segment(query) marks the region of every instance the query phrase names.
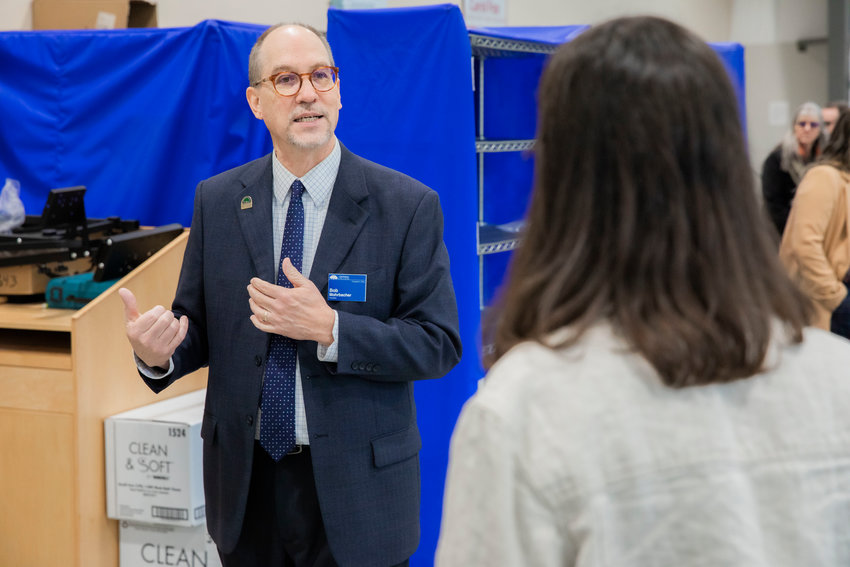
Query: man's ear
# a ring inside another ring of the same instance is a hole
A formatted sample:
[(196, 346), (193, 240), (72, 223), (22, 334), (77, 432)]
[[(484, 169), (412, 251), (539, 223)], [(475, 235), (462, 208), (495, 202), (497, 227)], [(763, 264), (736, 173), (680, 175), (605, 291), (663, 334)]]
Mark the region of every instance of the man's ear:
[(341, 83), (338, 78), (337, 82), (338, 96), (339, 103), (338, 101), (338, 109), (342, 109), (341, 98)]
[(256, 88), (252, 86), (248, 86), (246, 90), (246, 97), (249, 105), (253, 113), (256, 118), (261, 120), (263, 119), (261, 107), (260, 102), (260, 98)]

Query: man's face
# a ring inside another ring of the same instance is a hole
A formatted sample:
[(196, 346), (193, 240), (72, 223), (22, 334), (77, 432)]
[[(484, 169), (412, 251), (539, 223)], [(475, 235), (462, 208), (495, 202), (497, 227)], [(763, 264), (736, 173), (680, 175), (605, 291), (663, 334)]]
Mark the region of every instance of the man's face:
[[(315, 90), (308, 77), (304, 75), (300, 90), (293, 96), (279, 96), (269, 81), (247, 89), (247, 97), (255, 116), (263, 120), (271, 134), (276, 150), (283, 153), (280, 159), (285, 159), (289, 156), (308, 155), (314, 151), (323, 158), (325, 150), (329, 153), (333, 145), (333, 134), (338, 121), (338, 114), (341, 107), (339, 81), (330, 91), (320, 92)], [(272, 31), (262, 43), (259, 56), (261, 79), (282, 71), (298, 73), (309, 73), (319, 67), (331, 65), (330, 58), (321, 40), (310, 30), (297, 26), (285, 26)]]
[(838, 108), (830, 107), (826, 107), (822, 109), (822, 113), (824, 125), (827, 135), (831, 134), (839, 115), (839, 111)]

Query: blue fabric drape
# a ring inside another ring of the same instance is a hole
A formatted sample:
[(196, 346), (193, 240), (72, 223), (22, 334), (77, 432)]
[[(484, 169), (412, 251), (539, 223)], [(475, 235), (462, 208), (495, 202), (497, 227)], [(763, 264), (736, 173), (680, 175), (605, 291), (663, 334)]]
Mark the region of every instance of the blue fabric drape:
[(189, 225), (194, 189), (199, 180), (266, 153), (272, 148), (265, 126), (253, 117), (243, 95), (247, 82), (247, 53), (264, 27), (208, 21), (191, 28), (29, 32), (0, 32), (0, 177), (10, 177), (20, 180), (22, 196), (28, 214), (39, 214), (50, 188), (86, 185), (86, 210), (89, 217), (116, 215), (154, 225), (176, 222)]
[(415, 391), (423, 448), (420, 454), (422, 473), (421, 546), (410, 562), (415, 566), (432, 565), (439, 529), (449, 438), (462, 404), (471, 395), (482, 372), (478, 360), (478, 263), (476, 251), (477, 204), (474, 117), (470, 60), (471, 50), (465, 24), (456, 4), (416, 8), (352, 11), (331, 9), (328, 13), (328, 38), (340, 71), (342, 106), (337, 134), (353, 152), (415, 177), (439, 193), (445, 220), (444, 238), (450, 254), (452, 275), (457, 296), (464, 353), (461, 363), (443, 379), (416, 383)]

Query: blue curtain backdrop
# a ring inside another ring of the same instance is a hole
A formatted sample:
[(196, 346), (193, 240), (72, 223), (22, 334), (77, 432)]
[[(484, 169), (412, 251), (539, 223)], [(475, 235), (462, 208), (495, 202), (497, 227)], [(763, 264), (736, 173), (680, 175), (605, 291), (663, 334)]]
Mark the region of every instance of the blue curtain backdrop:
[(445, 219), (445, 240), (450, 253), (452, 274), (458, 301), (464, 356), (459, 366), (443, 379), (416, 383), (415, 390), (423, 447), (420, 455), (422, 470), (421, 544), (411, 563), (416, 566), (432, 565), (438, 535), (450, 435), (463, 402), (471, 395), (481, 374), (478, 355), (478, 268), (476, 248), (477, 205), (474, 116), (470, 59), (471, 49), (466, 28), (457, 5), (447, 5), (417, 8), (353, 11), (331, 9), (328, 13), (328, 38), (340, 71), (342, 107), (337, 134), (353, 152), (413, 176), (439, 192)]
[(91, 218), (115, 215), (153, 225), (175, 222), (189, 225), (194, 189), (199, 180), (269, 152), (272, 145), (263, 124), (252, 116), (243, 94), (247, 83), (247, 53), (264, 27), (208, 21), (191, 28), (72, 31), (0, 32), (0, 177), (18, 178), (27, 214), (40, 214), (49, 188), (86, 185), (86, 212)]
[[(89, 217), (119, 216), (151, 225), (190, 222), (194, 189), (198, 181), (269, 152), (272, 146), (264, 124), (253, 117), (245, 100), (248, 52), (264, 26), (206, 20), (193, 28), (72, 31), (0, 32), (0, 177), (18, 178), (28, 214), (39, 214), (50, 188), (87, 185), (86, 206)], [(478, 261), (476, 251), (477, 192), (475, 146), (475, 116), (470, 43), (460, 11), (454, 4), (415, 8), (360, 11), (329, 10), (328, 34), (340, 72), (342, 104), (337, 136), (354, 152), (418, 178), (439, 193), (445, 216), (445, 238), (451, 258), (465, 353), (460, 365), (445, 378), (415, 385), (422, 436), (422, 543), (411, 564), (431, 566), (438, 535), (450, 434), (462, 404), (472, 394), (482, 373), (479, 361)], [(533, 56), (511, 59), (489, 59), (486, 63), (485, 135), (494, 138), (533, 138), (536, 124), (536, 86), (545, 58)], [(489, 156), (485, 176), (485, 220), (499, 224), (521, 218), (531, 189), (532, 156), (502, 154), (499, 159)], [(571, 39), (583, 26), (539, 28), (483, 28), (475, 33), (558, 44)], [(715, 44), (737, 87), (744, 117), (743, 49), (736, 44)], [(500, 282), (508, 254), (487, 256), (487, 299)], [(499, 88), (500, 81), (523, 88)]]

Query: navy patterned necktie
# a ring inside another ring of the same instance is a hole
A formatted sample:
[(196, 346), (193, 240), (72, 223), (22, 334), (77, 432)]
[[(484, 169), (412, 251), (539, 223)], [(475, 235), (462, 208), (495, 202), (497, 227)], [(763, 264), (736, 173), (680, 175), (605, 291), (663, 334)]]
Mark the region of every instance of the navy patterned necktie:
[[(272, 333), (268, 354), (262, 393), (261, 410), (260, 443), (274, 461), (278, 461), (295, 446), (295, 397), (296, 343), (292, 338)], [(301, 181), (297, 179), (291, 185), (290, 201), (286, 217), (277, 277), (277, 285), (289, 288), (293, 287), (284, 274), (282, 268), (282, 260), (288, 257), (299, 273), (302, 269), (304, 229), (304, 209), (301, 197), (305, 188)]]

